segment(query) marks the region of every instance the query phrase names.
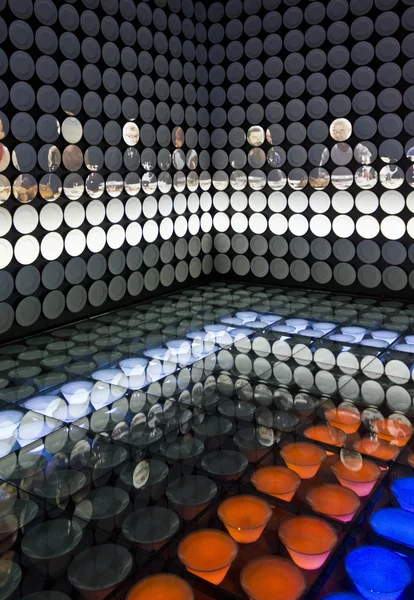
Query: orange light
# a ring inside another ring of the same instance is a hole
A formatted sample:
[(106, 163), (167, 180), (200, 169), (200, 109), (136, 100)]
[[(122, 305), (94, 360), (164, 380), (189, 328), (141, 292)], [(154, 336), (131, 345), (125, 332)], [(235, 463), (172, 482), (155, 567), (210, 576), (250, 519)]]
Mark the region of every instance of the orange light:
[(231, 537), (222, 531), (213, 529), (211, 530), (201, 530), (191, 533), (184, 538), (181, 542), (178, 549), (178, 554), (181, 561), (185, 566), (188, 571), (216, 585), (220, 584), (225, 577), (232, 563), (237, 555), (238, 549), (237, 545)]
[(353, 470), (344, 465), (339, 459), (331, 468), (341, 485), (354, 491), (359, 497), (367, 496), (372, 490), (381, 473), (379, 467), (371, 461), (364, 459), (357, 470)]
[(330, 553), (337, 541), (337, 534), (333, 527), (323, 520), (317, 517), (298, 516), (298, 517), (289, 518), (282, 522), (279, 528), (279, 538), (286, 547), (293, 561), (301, 568), (308, 570), (314, 570), (320, 568), (326, 561)]
[(352, 434), (356, 432), (359, 428), (361, 423), (361, 416), (359, 412), (350, 410), (345, 407), (339, 408), (333, 408), (329, 409), (325, 412), (325, 416), (331, 426), (342, 430), (347, 434)]
[(399, 453), (399, 448), (394, 444), (388, 442), (382, 439), (368, 437), (357, 440), (354, 444), (354, 449), (361, 453), (386, 461), (395, 459)]
[(249, 596), (250, 600), (270, 600), (268, 599), (298, 600), (302, 595), (306, 586), (305, 578), (297, 567), (290, 561), (286, 559), (274, 556), (263, 556), (255, 559), (247, 563), (244, 567), (241, 573), (240, 580), (241, 585), (245, 593)]
[(252, 543), (258, 540), (272, 515), (272, 510), (268, 503), (261, 499), (254, 496), (244, 495), (229, 498), (223, 501), (218, 508), (218, 515), (220, 519), (224, 524), (229, 533), (237, 542), (245, 544)]
[(308, 479), (313, 477), (319, 469), (322, 462), (326, 456), (326, 452), (315, 444), (306, 442), (296, 442), (285, 445), (281, 450), (281, 455), (288, 468), (294, 471), (303, 479)]
[(384, 418), (373, 421), (373, 427), (379, 438), (394, 444), (399, 447), (404, 447), (410, 439), (412, 432), (412, 427), (410, 423), (405, 423), (395, 419)]
[[(337, 427), (333, 427), (329, 425), (320, 424), (308, 427), (304, 432), (304, 436), (315, 441), (318, 441), (327, 444), (342, 447), (345, 442), (347, 436), (345, 432)], [(326, 451), (326, 455), (333, 455), (333, 452)]]
[(360, 505), (360, 500), (356, 493), (349, 489), (336, 484), (324, 484), (310, 490), (305, 497), (307, 501), (314, 511), (334, 518), (343, 522), (347, 522), (351, 521)]
[(286, 501), (291, 501), (301, 483), (301, 480), (297, 473), (285, 467), (277, 466), (268, 466), (257, 469), (252, 475), (251, 480), (252, 484), (260, 491)]
[(168, 597), (168, 600), (194, 600), (193, 590), (188, 583), (183, 579), (175, 575), (174, 574), (161, 574), (149, 576), (142, 580), (132, 588), (127, 596), (127, 600), (164, 600)]

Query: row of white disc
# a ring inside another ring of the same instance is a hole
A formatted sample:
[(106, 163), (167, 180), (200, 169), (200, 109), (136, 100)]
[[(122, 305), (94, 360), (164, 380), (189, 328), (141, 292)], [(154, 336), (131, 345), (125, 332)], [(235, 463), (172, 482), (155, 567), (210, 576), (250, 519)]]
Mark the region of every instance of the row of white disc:
[(158, 239), (168, 240), (174, 235), (180, 238), (184, 237), (188, 232), (192, 235), (197, 235), (200, 229), (205, 233), (209, 232), (212, 227), (212, 217), (207, 213), (200, 217), (192, 214), (188, 221), (184, 216), (180, 216), (174, 221), (169, 218), (165, 218), (159, 223), (153, 220), (147, 220), (142, 226), (136, 222), (131, 222), (125, 230), (120, 224), (114, 224), (106, 231), (100, 227), (94, 226), (85, 234), (81, 229), (71, 229), (64, 238), (60, 233), (54, 231), (46, 234), (40, 241), (31, 235), (23, 235), (18, 238), (14, 246), (6, 239), (0, 237), (0, 269), (6, 268), (14, 257), (19, 263), (25, 265), (32, 264), (40, 255), (47, 260), (56, 260), (65, 250), (69, 256), (78, 257), (85, 251), (86, 247), (92, 252), (100, 252), (106, 245), (112, 249), (119, 249), (125, 242), (130, 246), (135, 246), (140, 243), (143, 238), (145, 243), (151, 243)]

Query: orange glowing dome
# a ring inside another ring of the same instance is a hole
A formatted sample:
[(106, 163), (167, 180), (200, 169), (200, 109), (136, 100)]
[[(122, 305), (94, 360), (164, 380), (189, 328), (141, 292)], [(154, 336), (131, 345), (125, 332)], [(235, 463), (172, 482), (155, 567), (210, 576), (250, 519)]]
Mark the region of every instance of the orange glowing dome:
[(306, 586), (305, 578), (297, 567), (289, 560), (275, 556), (263, 556), (255, 559), (247, 563), (241, 572), (240, 581), (242, 588), (251, 600), (298, 600), (302, 595)]
[(252, 484), (261, 492), (277, 497), (286, 501), (290, 501), (293, 497), (301, 482), (301, 480), (297, 473), (286, 467), (276, 466), (266, 466), (256, 470), (251, 477)]

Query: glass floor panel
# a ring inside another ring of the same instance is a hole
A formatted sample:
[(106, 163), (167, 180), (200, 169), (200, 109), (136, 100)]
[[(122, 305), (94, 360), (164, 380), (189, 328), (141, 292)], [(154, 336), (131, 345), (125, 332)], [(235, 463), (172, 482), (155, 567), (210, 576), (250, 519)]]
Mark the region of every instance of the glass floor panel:
[[(414, 575), (414, 446), (412, 435), (414, 384), (414, 305), (401, 302), (289, 289), (218, 282), (196, 287), (50, 331), (0, 347), (0, 598), (43, 600), (126, 598), (132, 587), (148, 576), (170, 572), (187, 580), (196, 600), (256, 598), (257, 570), (268, 565), (262, 558), (270, 556), (269, 599), (357, 600), (364, 591), (358, 576), (349, 566), (354, 550), (374, 545), (397, 552)], [(414, 598), (413, 582), (394, 598)], [(367, 583), (380, 599), (382, 588), (368, 579)]]

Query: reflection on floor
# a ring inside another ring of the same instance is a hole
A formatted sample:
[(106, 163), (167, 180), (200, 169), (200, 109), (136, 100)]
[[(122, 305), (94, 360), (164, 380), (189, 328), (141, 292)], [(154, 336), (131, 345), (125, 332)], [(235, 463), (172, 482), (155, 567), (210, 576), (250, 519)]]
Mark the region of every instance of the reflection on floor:
[[(407, 579), (410, 570), (414, 576), (414, 446), (411, 440), (414, 386), (414, 304), (261, 286), (217, 283), (190, 289), (49, 332), (0, 348), (0, 598), (67, 600), (71, 598), (125, 598), (131, 588), (146, 576), (169, 572), (183, 577), (191, 586), (195, 600), (249, 598), (256, 600), (294, 600), (298, 598), (414, 598), (414, 584)], [(191, 600), (191, 590), (176, 579), (165, 581), (158, 578), (137, 586), (129, 598), (154, 598), (154, 585), (167, 584), (172, 598)], [(393, 579), (381, 577), (395, 558)], [(29, 595), (42, 590), (61, 592), (57, 594)], [(371, 570), (360, 569), (369, 560)]]

